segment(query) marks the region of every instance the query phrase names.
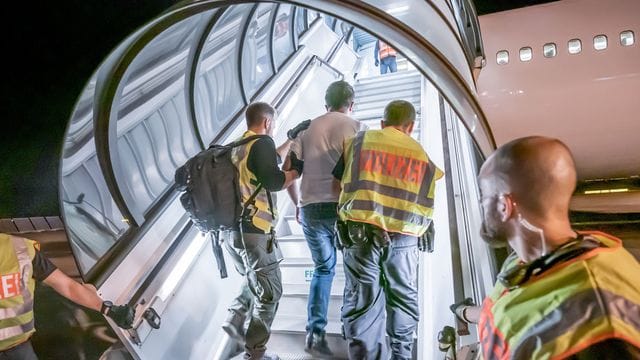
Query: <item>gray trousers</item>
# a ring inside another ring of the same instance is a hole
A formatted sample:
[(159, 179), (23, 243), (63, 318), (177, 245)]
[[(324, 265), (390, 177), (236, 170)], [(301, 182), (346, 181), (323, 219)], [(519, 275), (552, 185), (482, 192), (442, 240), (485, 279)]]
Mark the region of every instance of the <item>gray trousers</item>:
[(246, 246), (246, 251), (242, 246), (238, 233), (232, 232), (232, 239), (225, 240), (224, 244), (232, 259), (236, 269), (244, 278), (240, 293), (232, 302), (229, 309), (240, 315), (249, 317), (249, 323), (245, 335), (245, 350), (254, 357), (260, 357), (266, 350), (266, 345), (270, 336), (270, 328), (276, 313), (279, 301), (282, 294), (282, 284), (279, 263), (283, 259), (281, 250), (275, 246), (270, 254), (267, 250), (267, 246), (269, 235), (248, 233), (244, 233), (244, 242)]
[(389, 359), (389, 351), (385, 337), (385, 333), (390, 337), (391, 359), (412, 359), (413, 335), (419, 320), (419, 310), (417, 284), (417, 270), (418, 260), (417, 237), (394, 234), (390, 246), (383, 248), (369, 244), (343, 249), (344, 269), (346, 278), (342, 311), (341, 315), (345, 334), (347, 339), (350, 359)]

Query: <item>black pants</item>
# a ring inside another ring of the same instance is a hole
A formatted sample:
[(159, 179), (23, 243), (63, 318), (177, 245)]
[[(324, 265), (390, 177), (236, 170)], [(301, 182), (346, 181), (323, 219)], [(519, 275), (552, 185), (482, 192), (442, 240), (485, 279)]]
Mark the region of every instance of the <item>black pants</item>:
[(0, 352), (0, 360), (38, 360), (33, 348), (30, 340), (28, 340), (14, 347)]

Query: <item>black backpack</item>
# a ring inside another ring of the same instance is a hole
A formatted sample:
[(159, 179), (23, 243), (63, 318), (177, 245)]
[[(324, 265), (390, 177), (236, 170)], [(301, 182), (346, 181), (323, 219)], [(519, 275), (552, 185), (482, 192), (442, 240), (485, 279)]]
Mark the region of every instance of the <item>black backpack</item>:
[(213, 145), (197, 154), (176, 170), (175, 179), (177, 190), (184, 192), (180, 197), (181, 203), (196, 227), (201, 231), (206, 232), (236, 228), (242, 209), (241, 197), (239, 189), (239, 175), (236, 167), (231, 160), (232, 149), (252, 141), (269, 135), (254, 135), (226, 145)]

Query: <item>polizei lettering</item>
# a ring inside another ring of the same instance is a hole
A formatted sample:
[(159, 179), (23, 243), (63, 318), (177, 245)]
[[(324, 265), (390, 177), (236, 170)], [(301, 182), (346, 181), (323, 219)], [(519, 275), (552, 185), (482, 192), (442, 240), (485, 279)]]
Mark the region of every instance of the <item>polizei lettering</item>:
[(360, 159), (359, 166), (361, 171), (381, 174), (385, 176), (396, 178), (406, 182), (417, 183), (421, 182), (428, 166), (427, 162), (412, 158), (379, 151), (369, 150), (363, 150), (360, 154)]
[(20, 273), (14, 273), (12, 274), (5, 274), (0, 276), (0, 299), (4, 299), (13, 297), (21, 294), (20, 281)]

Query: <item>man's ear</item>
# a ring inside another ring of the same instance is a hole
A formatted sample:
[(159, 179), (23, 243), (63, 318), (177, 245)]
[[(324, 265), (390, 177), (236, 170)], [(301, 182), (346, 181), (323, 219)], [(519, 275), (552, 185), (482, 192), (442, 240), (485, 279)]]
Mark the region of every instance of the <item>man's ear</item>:
[(384, 118), (383, 120), (380, 120), (380, 124), (382, 129), (384, 129), (386, 127)]
[(265, 117), (264, 120), (264, 126), (265, 130), (269, 129), (269, 128), (271, 125), (272, 120), (268, 117)]
[(351, 102), (348, 109), (349, 111), (353, 111), (353, 108), (354, 102)]
[(510, 218), (513, 213), (514, 209), (514, 205), (512, 200), (510, 196), (505, 194), (506, 195), (500, 195), (496, 203), (498, 213), (502, 222), (506, 222)]
[(416, 121), (412, 122), (406, 127), (406, 133), (407, 135), (411, 135), (412, 131), (413, 133), (414, 124), (415, 126), (415, 122)]

